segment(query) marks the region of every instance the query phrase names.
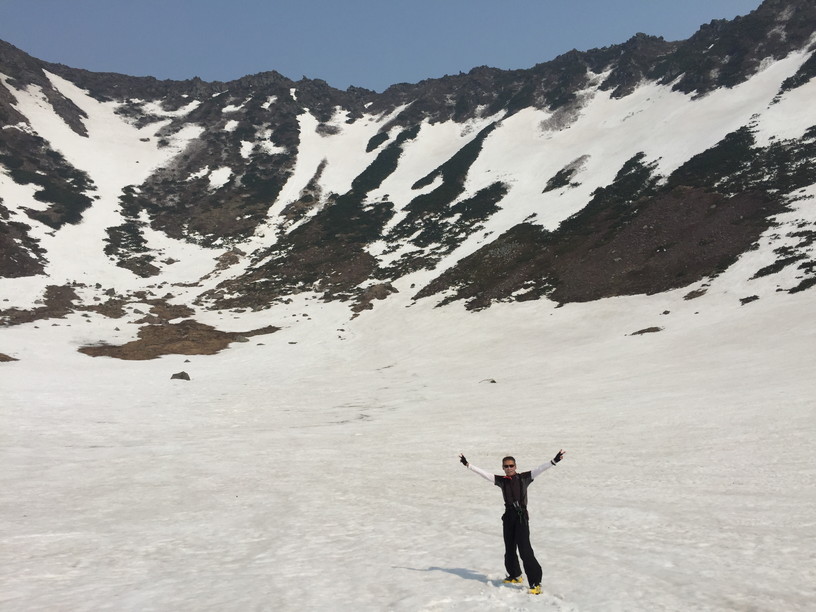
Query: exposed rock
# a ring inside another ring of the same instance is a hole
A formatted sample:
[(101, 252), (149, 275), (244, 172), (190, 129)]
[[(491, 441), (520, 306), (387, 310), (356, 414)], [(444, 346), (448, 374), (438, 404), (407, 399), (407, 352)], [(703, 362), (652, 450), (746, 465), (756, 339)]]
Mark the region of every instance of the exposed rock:
[(685, 295), (684, 294), (684, 299), (687, 300), (695, 299), (701, 297), (707, 293), (707, 289), (701, 288), (691, 291)]
[(179, 372), (171, 375), (171, 380), (176, 379), (189, 381), (191, 380), (190, 376), (187, 372), (183, 371)]
[(651, 333), (656, 333), (661, 331), (665, 328), (654, 326), (656, 327), (650, 327), (639, 330), (631, 333), (630, 336), (641, 335)]
[(18, 222), (9, 221), (10, 213), (8, 209), (4, 207), (0, 197), (0, 277), (11, 278), (29, 276), (44, 273), (45, 253), (41, 248), (38, 240), (32, 238), (29, 233), (31, 226)]
[(392, 293), (399, 292), (389, 283), (379, 283), (368, 287), (361, 293), (357, 301), (351, 308), (353, 312), (358, 313), (364, 310), (373, 309), (373, 300), (384, 300)]
[[(636, 201), (636, 205), (619, 209), (589, 206), (551, 233), (530, 223), (516, 226), (495, 241), (463, 260), (416, 295), (417, 299), (451, 287), (459, 287), (452, 299), (466, 299), (468, 308), (484, 308), (492, 301), (513, 297), (518, 300), (533, 299), (545, 295), (561, 303), (640, 293), (655, 293), (685, 286), (720, 272), (753, 243), (769, 224), (768, 218), (781, 209), (781, 204), (767, 200), (762, 194), (746, 194), (729, 198), (700, 190), (676, 190), (660, 196)], [(711, 209), (712, 202), (721, 205)]]
[(86, 173), (75, 168), (57, 151), (51, 148), (50, 144), (37, 135), (17, 129), (1, 129), (0, 134), (0, 165), (4, 166), (10, 177), (17, 184), (34, 186), (34, 199), (49, 205), (43, 210), (26, 209), (28, 217), (53, 229), (58, 229), (66, 224), (75, 224), (81, 221), (83, 212), (93, 204), (92, 194), (96, 188)]

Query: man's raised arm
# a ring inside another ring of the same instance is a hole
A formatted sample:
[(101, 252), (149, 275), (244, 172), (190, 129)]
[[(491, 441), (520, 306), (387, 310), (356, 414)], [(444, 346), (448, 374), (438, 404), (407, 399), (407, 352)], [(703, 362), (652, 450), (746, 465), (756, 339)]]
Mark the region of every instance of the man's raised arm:
[(565, 452), (562, 448), (556, 455), (553, 459), (531, 470), (531, 477), (533, 480), (544, 471), (554, 466), (561, 461), (565, 453)]
[(464, 455), (460, 453), (459, 457), (462, 464), (470, 470), (473, 471), (481, 476), (491, 483), (495, 485), (495, 476), (478, 467), (469, 464)]

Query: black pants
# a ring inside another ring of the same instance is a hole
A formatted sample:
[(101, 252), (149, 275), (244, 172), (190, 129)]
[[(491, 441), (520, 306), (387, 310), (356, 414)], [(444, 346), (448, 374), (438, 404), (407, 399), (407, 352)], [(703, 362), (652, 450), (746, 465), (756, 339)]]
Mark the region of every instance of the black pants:
[(536, 559), (530, 541), (529, 525), (526, 510), (521, 516), (515, 508), (508, 508), (502, 517), (505, 548), (505, 566), (508, 576), (515, 578), (522, 574), (516, 549), (521, 558), (530, 586), (540, 584), (542, 577), (542, 568)]

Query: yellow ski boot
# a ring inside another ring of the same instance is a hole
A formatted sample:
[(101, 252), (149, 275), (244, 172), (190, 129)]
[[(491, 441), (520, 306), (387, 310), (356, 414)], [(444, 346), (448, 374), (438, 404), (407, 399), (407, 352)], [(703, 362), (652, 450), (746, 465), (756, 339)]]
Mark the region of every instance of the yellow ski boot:
[(529, 594), (536, 595), (540, 594), (542, 593), (541, 586), (539, 585), (532, 585), (529, 590)]

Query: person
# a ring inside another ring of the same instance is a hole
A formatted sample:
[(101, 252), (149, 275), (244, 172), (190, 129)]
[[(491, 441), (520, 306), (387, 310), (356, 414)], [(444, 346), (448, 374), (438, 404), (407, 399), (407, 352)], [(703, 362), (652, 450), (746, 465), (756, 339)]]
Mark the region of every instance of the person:
[(504, 562), (507, 575), (503, 582), (514, 584), (522, 584), (522, 573), (516, 549), (520, 555), (530, 587), (528, 591), (532, 594), (541, 594), (542, 569), (536, 558), (530, 542), (529, 519), (527, 508), (527, 489), (538, 475), (559, 463), (566, 452), (562, 448), (553, 459), (529, 471), (517, 473), (515, 459), (511, 456), (504, 457), (502, 461), (503, 475), (494, 475), (469, 463), (463, 454), (459, 455), (460, 461), (464, 466), (501, 488), (505, 505), (505, 511), (502, 517), (505, 552)]

